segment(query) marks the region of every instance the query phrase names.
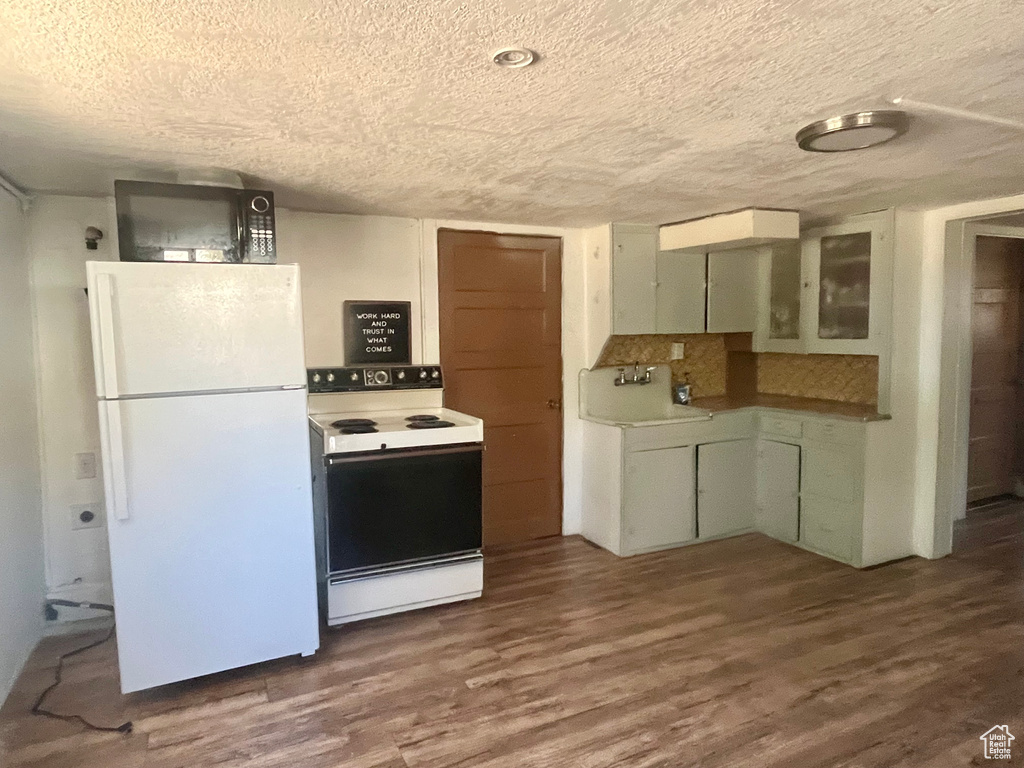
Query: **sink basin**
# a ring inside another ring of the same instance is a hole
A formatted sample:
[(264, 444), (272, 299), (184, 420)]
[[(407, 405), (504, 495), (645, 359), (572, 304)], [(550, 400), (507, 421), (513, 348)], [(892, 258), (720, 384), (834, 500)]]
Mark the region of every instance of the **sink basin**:
[(653, 366), (651, 384), (631, 384), (616, 387), (614, 383), (617, 373), (615, 368), (584, 369), (580, 375), (580, 417), (601, 423), (618, 426), (649, 426), (659, 424), (709, 420), (712, 412), (700, 408), (674, 404), (671, 400), (671, 373), (667, 365)]
[(662, 408), (646, 409), (639, 409), (635, 411), (625, 410), (621, 412), (600, 415), (590, 414), (595, 418), (627, 426), (640, 426), (683, 421), (700, 420), (706, 420), (711, 418), (711, 411), (690, 406), (667, 403)]

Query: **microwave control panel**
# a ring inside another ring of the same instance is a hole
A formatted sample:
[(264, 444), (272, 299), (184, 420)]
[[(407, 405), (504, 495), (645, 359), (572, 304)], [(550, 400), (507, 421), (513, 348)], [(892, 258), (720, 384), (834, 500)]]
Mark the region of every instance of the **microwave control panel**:
[(247, 240), (248, 260), (252, 263), (276, 263), (275, 224), (272, 192), (260, 192), (255, 194), (245, 202), (245, 220), (247, 228)]

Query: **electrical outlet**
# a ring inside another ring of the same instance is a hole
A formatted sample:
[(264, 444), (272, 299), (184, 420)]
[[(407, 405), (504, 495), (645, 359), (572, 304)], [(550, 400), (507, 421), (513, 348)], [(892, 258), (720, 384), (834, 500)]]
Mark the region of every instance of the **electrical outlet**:
[(79, 504), (70, 506), (71, 516), (71, 526), (73, 530), (77, 530), (91, 528), (103, 528), (104, 520), (102, 505), (98, 503), (91, 504)]
[(76, 453), (74, 457), (74, 470), (75, 478), (80, 480), (95, 478), (97, 473), (96, 460), (96, 455), (92, 452), (85, 452), (83, 453)]
[(684, 359), (685, 347), (685, 342), (673, 342), (671, 345), (671, 360), (680, 360)]

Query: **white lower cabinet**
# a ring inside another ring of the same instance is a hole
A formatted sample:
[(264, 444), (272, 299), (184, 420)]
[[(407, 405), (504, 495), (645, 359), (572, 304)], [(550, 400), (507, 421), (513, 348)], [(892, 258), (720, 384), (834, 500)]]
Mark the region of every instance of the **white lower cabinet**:
[(734, 440), (699, 445), (697, 449), (697, 536), (702, 539), (717, 538), (750, 530), (754, 527), (755, 467), (754, 440)]
[(624, 553), (633, 553), (669, 547), (690, 541), (696, 537), (694, 468), (695, 450), (693, 445), (652, 450), (627, 452), (624, 459), (623, 516), (622, 536)]
[(633, 555), (757, 530), (773, 538), (857, 567), (870, 566), (913, 554), (911, 510), (893, 502), (894, 488), (888, 465), (893, 424), (887, 420), (869, 423), (766, 409), (748, 409), (716, 414), (710, 421), (631, 427), (587, 423), (586, 455), (584, 462), (585, 501), (582, 524), (583, 536), (621, 556)]
[(800, 541), (806, 547), (848, 563), (857, 560), (854, 548), (854, 524), (860, 525), (861, 514), (858, 505), (840, 502), (826, 497), (805, 493), (801, 499), (801, 510)]
[(772, 537), (785, 542), (797, 542), (799, 535), (800, 503), (800, 470), (801, 450), (799, 445), (761, 439), (757, 446), (756, 473), (757, 477), (755, 515), (757, 529)]

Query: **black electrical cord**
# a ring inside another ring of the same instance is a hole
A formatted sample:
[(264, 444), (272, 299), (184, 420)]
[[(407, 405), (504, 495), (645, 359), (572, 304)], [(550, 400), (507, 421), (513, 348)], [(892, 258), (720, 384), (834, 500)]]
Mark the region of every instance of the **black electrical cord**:
[[(54, 682), (41, 693), (30, 710), (32, 715), (43, 716), (68, 722), (77, 722), (92, 730), (104, 732), (132, 733), (133, 723), (129, 721), (115, 727), (97, 725), (76, 714), (62, 714), (51, 711), (43, 707), (46, 697), (62, 683), (63, 666), (66, 659), (83, 653), (99, 646), (109, 641), (114, 635), (116, 626), (112, 626), (106, 635), (100, 639), (59, 656)], [(109, 611), (113, 614), (113, 606), (83, 602), (81, 603), (62, 600), (51, 600), (51, 604), (90, 608)]]

